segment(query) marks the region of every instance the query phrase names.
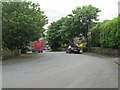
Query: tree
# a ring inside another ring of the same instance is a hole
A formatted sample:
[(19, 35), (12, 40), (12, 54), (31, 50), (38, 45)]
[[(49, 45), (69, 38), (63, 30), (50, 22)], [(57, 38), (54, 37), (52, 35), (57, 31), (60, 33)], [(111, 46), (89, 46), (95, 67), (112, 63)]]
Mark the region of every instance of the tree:
[(61, 46), (62, 39), (61, 38), (61, 32), (62, 20), (58, 20), (58, 21), (51, 23), (51, 24), (48, 28), (47, 34), (47, 38), (48, 42), (53, 50), (55, 50)]
[(97, 8), (92, 6), (93, 5), (87, 5), (89, 6), (78, 7), (74, 10), (73, 11), (74, 18), (76, 18), (74, 22), (76, 22), (77, 27), (76, 30), (80, 30), (79, 33), (80, 35), (80, 33), (83, 34), (87, 41), (87, 35), (89, 31), (92, 26), (93, 24), (94, 26), (95, 21), (98, 21), (97, 17), (99, 16), (97, 15), (99, 11), (100, 12), (101, 11)]
[(21, 48), (25, 47), (28, 43), (30, 41), (38, 40), (39, 38), (43, 36), (43, 32), (46, 30), (42, 27), (46, 24), (47, 24), (47, 17), (45, 16), (43, 11), (41, 11), (40, 6), (39, 4), (34, 4), (36, 3), (21, 1), (23, 2), (2, 2), (2, 27), (3, 27), (2, 31), (3, 35), (2, 34), (3, 40), (3, 46), (8, 48), (12, 50), (16, 49), (17, 48)]
[(97, 15), (98, 17), (97, 13), (101, 11), (99, 9), (94, 7), (90, 5), (88, 6), (84, 6), (81, 8), (79, 7), (75, 10), (73, 10), (73, 14), (70, 14), (65, 17), (64, 17), (60, 19), (55, 22), (54, 22), (50, 25), (47, 33), (48, 41), (51, 46), (51, 47), (55, 48), (55, 47), (57, 48), (64, 44), (65, 43), (67, 44), (69, 42), (73, 42), (73, 39), (76, 37), (80, 37), (81, 33), (87, 40), (87, 34), (89, 30), (95, 23), (96, 20), (97, 22)]

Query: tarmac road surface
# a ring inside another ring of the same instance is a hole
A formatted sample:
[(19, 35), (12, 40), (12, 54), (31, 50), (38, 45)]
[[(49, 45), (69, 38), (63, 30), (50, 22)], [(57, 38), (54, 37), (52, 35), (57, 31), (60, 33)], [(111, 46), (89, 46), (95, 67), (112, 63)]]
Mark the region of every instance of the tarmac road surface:
[(43, 52), (45, 53), (36, 54), (36, 56), (29, 58), (22, 58), (22, 61), (8, 64), (3, 65), (2, 69), (3, 71), (2, 76), (3, 74), (2, 80), (2, 84), (3, 88), (118, 88), (118, 69), (116, 65), (114, 64), (113, 64), (112, 60), (114, 60), (117, 58), (105, 57), (100, 57), (83, 54), (67, 54), (64, 52)]

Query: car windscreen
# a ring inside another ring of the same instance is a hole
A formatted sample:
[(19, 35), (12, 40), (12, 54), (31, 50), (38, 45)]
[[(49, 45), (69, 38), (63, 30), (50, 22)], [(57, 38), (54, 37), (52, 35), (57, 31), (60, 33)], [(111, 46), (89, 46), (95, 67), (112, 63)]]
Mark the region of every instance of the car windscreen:
[(79, 48), (76, 46), (71, 46), (71, 47), (75, 48)]

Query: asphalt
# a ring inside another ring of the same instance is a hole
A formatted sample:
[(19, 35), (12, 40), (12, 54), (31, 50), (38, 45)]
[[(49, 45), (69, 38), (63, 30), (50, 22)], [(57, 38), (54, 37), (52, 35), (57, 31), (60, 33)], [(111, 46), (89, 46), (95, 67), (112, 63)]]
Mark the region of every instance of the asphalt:
[[(116, 61), (119, 59), (116, 57), (104, 57), (93, 55), (95, 56), (88, 54), (67, 54), (64, 52), (45, 52), (41, 54), (29, 54), (27, 55), (29, 56), (25, 58), (25, 56), (19, 58), (21, 58), (22, 59), (17, 59), (17, 58), (14, 60), (12, 60), (17, 62), (8, 63), (9, 61), (8, 62), (3, 64), (2, 71), (2, 84), (3, 88), (118, 88), (118, 67), (113, 63), (114, 59)], [(29, 55), (30, 55), (32, 56), (30, 57)]]

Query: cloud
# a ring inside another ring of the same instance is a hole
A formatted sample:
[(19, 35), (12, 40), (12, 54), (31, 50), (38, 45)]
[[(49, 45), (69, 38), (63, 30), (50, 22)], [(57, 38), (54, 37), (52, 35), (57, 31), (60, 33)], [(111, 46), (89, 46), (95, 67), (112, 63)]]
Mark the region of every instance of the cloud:
[(115, 17), (117, 17), (118, 13), (118, 1), (120, 0), (28, 0), (36, 3), (39, 3), (42, 10), (45, 11), (45, 15), (47, 15), (49, 20), (50, 20), (49, 23), (52, 23), (50, 22), (55, 21), (61, 18), (62, 17), (66, 16), (71, 13), (72, 13), (72, 9), (73, 10), (78, 6), (90, 5), (91, 3), (91, 5), (96, 7), (100, 9), (102, 11), (99, 13), (99, 17), (100, 21), (102, 21), (106, 19), (109, 19), (110, 20), (114, 18)]
[(67, 15), (66, 12), (55, 10), (57, 9), (48, 9), (45, 11), (45, 15), (47, 15), (50, 23), (57, 20), (61, 18), (61, 15), (62, 17)]

